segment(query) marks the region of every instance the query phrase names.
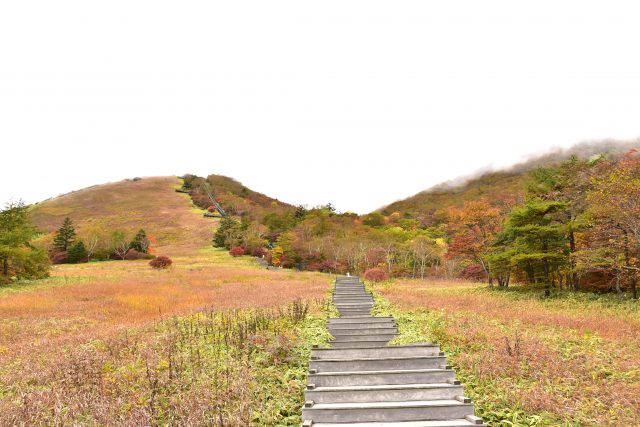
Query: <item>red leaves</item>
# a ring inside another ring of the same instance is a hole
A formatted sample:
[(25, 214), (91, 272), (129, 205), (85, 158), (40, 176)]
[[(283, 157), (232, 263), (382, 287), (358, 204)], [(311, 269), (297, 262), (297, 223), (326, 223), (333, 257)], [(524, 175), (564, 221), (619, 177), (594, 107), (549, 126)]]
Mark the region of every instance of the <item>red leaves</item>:
[(159, 256), (149, 262), (150, 266), (156, 269), (165, 269), (171, 266), (172, 262), (172, 261), (169, 257), (165, 256)]
[(365, 272), (363, 276), (364, 276), (365, 280), (376, 282), (381, 282), (388, 279), (388, 275), (387, 274), (383, 269), (377, 268), (373, 268), (366, 271)]

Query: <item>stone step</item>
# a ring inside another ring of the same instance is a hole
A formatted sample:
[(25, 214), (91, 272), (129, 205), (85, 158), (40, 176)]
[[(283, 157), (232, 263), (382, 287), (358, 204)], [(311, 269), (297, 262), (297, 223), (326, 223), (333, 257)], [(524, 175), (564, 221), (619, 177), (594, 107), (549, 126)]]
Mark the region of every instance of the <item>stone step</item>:
[(303, 422), (302, 427), (473, 427), (485, 427), (481, 419), (476, 417), (469, 416), (464, 419), (441, 420), (419, 421), (390, 422), (338, 423), (316, 423), (309, 420)]
[(363, 386), (341, 387), (316, 387), (312, 384), (308, 385), (304, 393), (306, 401), (311, 400), (315, 403), (335, 403), (340, 402), (345, 403), (352, 402), (400, 402), (414, 400), (454, 399), (458, 396), (464, 396), (464, 391), (463, 386), (446, 383), (433, 383), (431, 384), (398, 384), (394, 385), (390, 384)]
[(369, 309), (367, 310), (337, 310), (341, 313), (342, 317), (348, 318), (352, 318), (356, 316), (363, 316), (370, 315), (371, 310)]
[(454, 370), (448, 369), (431, 368), (431, 369), (392, 370), (370, 371), (336, 372), (322, 372), (308, 375), (307, 384), (313, 384), (317, 387), (361, 386), (372, 385), (407, 384), (441, 383), (455, 380)]
[(317, 403), (360, 402), (379, 402), (444, 399), (453, 399), (464, 394), (462, 386), (448, 383), (433, 383), (429, 384), (410, 384), (388, 385), (355, 386), (339, 387), (315, 387), (315, 385), (308, 385), (305, 391), (305, 400)]
[(338, 349), (366, 348), (377, 348), (386, 346), (388, 341), (334, 341), (329, 343), (333, 348)]
[(418, 356), (426, 356), (445, 355), (441, 353), (438, 345), (427, 343), (425, 344), (418, 344), (402, 346), (388, 346), (381, 348), (361, 348), (355, 347), (347, 349), (331, 348), (314, 348), (311, 352), (311, 360), (328, 359), (338, 359), (369, 358), (405, 357)]
[(343, 316), (346, 314), (362, 313), (369, 314), (373, 308), (374, 307), (346, 307), (342, 306), (344, 307), (337, 307), (337, 309)]
[(357, 329), (382, 328), (396, 327), (395, 322), (391, 321), (386, 322), (364, 322), (342, 323), (334, 323), (328, 324), (328, 329)]
[(349, 314), (343, 315), (343, 318), (348, 319), (360, 318), (372, 315), (369, 313), (365, 314)]
[(333, 292), (333, 298), (342, 297), (372, 297), (374, 296), (370, 293), (365, 291), (353, 291), (349, 290), (348, 292), (347, 290), (343, 291)]
[(333, 299), (340, 298), (352, 298), (350, 297), (357, 298), (372, 298), (372, 296), (370, 293), (360, 292), (350, 291), (348, 291), (343, 292), (338, 292), (334, 293), (333, 298)]
[(333, 334), (346, 335), (360, 335), (365, 334), (369, 335), (374, 334), (397, 334), (397, 329), (392, 326), (390, 327), (367, 328), (361, 329), (357, 329), (349, 328), (351, 329), (343, 328), (337, 328), (329, 327), (329, 332)]
[(369, 323), (395, 321), (393, 317), (375, 316), (362, 316), (362, 318), (356, 319), (334, 318), (329, 318), (327, 322), (328, 324), (351, 323)]
[(340, 302), (335, 302), (334, 305), (337, 308), (348, 308), (346, 309), (355, 308), (366, 308), (371, 309), (375, 305), (371, 302), (346, 302), (338, 301)]
[(386, 334), (368, 334), (354, 335), (336, 334), (332, 334), (336, 341), (340, 341), (344, 342), (351, 341), (381, 341), (386, 342), (396, 337), (396, 333)]
[(327, 359), (311, 360), (309, 366), (312, 371), (314, 369), (318, 372), (339, 372), (362, 371), (402, 370), (416, 369), (439, 368), (446, 365), (446, 357), (437, 355), (439, 356), (407, 357), (369, 358), (337, 359)]
[(337, 307), (369, 307), (369, 308), (373, 307), (374, 303), (371, 301), (337, 301), (333, 304)]
[(468, 399), (464, 402), (456, 399), (447, 399), (445, 400), (435, 400), (392, 402), (340, 403), (321, 403), (308, 405), (306, 401), (303, 410), (303, 419), (312, 419), (317, 423), (328, 422), (379, 422), (436, 420), (459, 419), (469, 415), (473, 415), (473, 406)]
[(373, 301), (369, 301), (361, 300), (363, 301), (351, 300), (337, 300), (332, 303), (336, 306), (345, 306), (343, 305), (355, 306), (359, 305), (364, 306), (373, 307), (374, 303)]

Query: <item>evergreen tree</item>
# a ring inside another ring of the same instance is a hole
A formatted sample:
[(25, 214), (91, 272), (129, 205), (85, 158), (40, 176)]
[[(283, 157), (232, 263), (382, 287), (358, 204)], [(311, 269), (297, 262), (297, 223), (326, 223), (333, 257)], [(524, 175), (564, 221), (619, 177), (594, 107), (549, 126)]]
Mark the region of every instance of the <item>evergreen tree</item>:
[(88, 254), (85, 246), (82, 240), (81, 240), (71, 245), (67, 253), (67, 262), (72, 263), (76, 263), (86, 261), (88, 257)]
[(575, 155), (556, 167), (539, 168), (531, 173), (531, 180), (528, 186), (528, 194), (549, 201), (561, 202), (563, 207), (554, 214), (555, 219), (565, 225), (565, 234), (569, 247), (570, 255), (568, 269), (566, 273), (566, 282), (572, 289), (577, 290), (579, 283), (575, 257), (577, 250), (577, 234), (585, 229), (588, 218), (584, 217), (587, 206), (587, 195), (592, 186), (593, 165), (598, 161), (592, 162), (578, 159)]
[(135, 250), (141, 253), (148, 253), (149, 248), (150, 244), (150, 240), (148, 239), (144, 230), (140, 229), (130, 244), (130, 248)]
[(552, 283), (552, 274), (567, 265), (569, 257), (569, 249), (566, 237), (566, 226), (555, 217), (565, 208), (565, 204), (561, 202), (543, 200), (539, 198), (531, 198), (522, 206), (514, 208), (509, 215), (505, 224), (503, 232), (498, 236), (496, 245), (498, 249), (489, 257), (495, 266), (501, 269), (505, 268), (504, 263), (505, 259), (509, 259), (512, 265), (519, 268), (526, 273), (530, 282), (534, 283), (543, 282), (548, 290)]
[(62, 251), (67, 251), (72, 244), (75, 240), (76, 234), (75, 229), (69, 217), (66, 217), (62, 225), (58, 230), (54, 238), (54, 245), (57, 250)]
[(5, 280), (11, 275), (27, 278), (39, 278), (48, 276), (49, 261), (45, 252), (32, 246), (30, 242), (37, 234), (37, 230), (30, 222), (28, 214), (28, 207), (21, 202), (8, 204), (0, 213), (0, 281)]
[(214, 235), (213, 242), (213, 247), (224, 248), (230, 249), (230, 238), (236, 234), (239, 230), (239, 224), (234, 220), (225, 216), (221, 221), (219, 226)]

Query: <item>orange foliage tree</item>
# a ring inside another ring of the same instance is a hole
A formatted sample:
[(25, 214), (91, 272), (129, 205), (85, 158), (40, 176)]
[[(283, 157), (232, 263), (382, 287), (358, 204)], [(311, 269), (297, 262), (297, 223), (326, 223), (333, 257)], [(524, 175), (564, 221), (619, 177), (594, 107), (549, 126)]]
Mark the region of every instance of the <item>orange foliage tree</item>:
[(484, 199), (465, 202), (461, 208), (454, 207), (449, 209), (449, 229), (453, 236), (446, 255), (450, 258), (461, 257), (480, 265), (485, 273), (488, 283), (492, 285), (493, 281), (487, 256), (495, 237), (501, 230), (502, 216), (500, 209), (494, 207)]
[(637, 278), (640, 266), (640, 157), (636, 151), (632, 150), (616, 163), (606, 165), (607, 172), (594, 181), (594, 186), (588, 197), (590, 208), (596, 220), (595, 224), (596, 232), (603, 238), (599, 239), (602, 244), (591, 251), (600, 249), (613, 254), (610, 258), (614, 269), (620, 273), (615, 280), (619, 280), (620, 276), (629, 282), (633, 298), (638, 298), (637, 285)]

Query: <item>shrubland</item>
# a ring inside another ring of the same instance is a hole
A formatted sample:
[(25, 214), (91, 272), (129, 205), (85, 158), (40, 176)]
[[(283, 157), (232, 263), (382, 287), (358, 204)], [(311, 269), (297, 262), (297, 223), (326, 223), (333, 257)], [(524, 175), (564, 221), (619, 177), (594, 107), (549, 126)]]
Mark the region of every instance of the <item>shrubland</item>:
[(476, 411), (490, 426), (606, 426), (636, 425), (640, 423), (640, 311), (636, 302), (612, 296), (556, 290), (547, 298), (527, 287), (517, 286), (497, 291), (482, 285), (461, 281), (403, 279), (370, 286), (376, 295), (376, 314), (396, 316), (400, 334), (391, 344), (401, 344), (425, 341), (438, 342), (465, 387), (465, 394), (473, 399)]

